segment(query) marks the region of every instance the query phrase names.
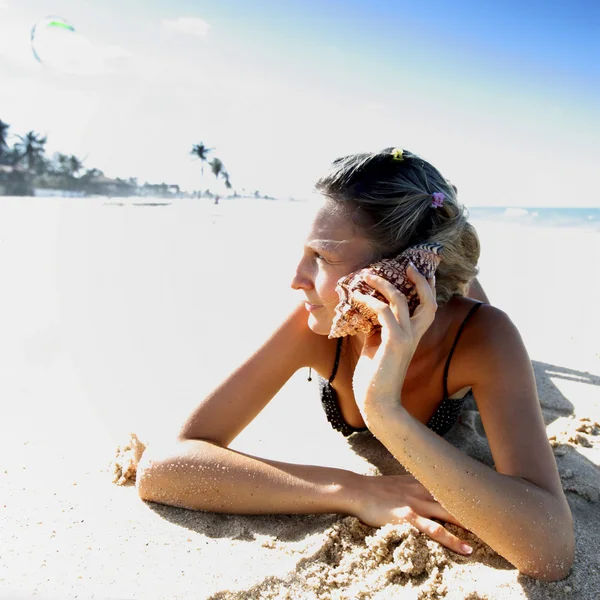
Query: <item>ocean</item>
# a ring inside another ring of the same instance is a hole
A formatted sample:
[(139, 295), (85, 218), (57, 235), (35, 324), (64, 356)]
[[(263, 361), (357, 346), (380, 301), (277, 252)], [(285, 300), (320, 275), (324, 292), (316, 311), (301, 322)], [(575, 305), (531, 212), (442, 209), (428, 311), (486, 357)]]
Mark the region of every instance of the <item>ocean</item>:
[[(213, 220), (225, 216), (236, 218), (245, 218), (254, 214), (266, 215), (284, 209), (284, 205), (295, 205), (298, 213), (304, 212), (301, 207), (309, 201), (299, 199), (294, 201), (286, 200), (271, 200), (250, 198), (222, 199), (218, 205), (214, 205), (211, 199), (150, 198), (140, 197), (131, 197), (123, 198), (115, 197), (63, 198), (64, 203), (57, 197), (52, 200), (40, 197), (14, 197), (0, 196), (0, 205), (5, 207), (32, 206), (43, 206), (45, 200), (59, 202), (58, 206), (69, 204), (114, 207), (124, 206), (142, 208), (148, 207), (153, 210), (167, 209), (171, 206), (181, 205), (194, 206), (194, 212), (206, 213)], [(503, 206), (486, 207), (478, 206), (467, 206), (470, 217), (474, 222), (501, 222), (532, 227), (551, 227), (585, 229), (600, 233), (600, 207), (525, 207)]]
[(594, 207), (505, 207), (499, 207), (469, 207), (469, 214), (474, 221), (495, 221), (541, 227), (561, 227), (590, 229), (600, 233), (600, 208)]

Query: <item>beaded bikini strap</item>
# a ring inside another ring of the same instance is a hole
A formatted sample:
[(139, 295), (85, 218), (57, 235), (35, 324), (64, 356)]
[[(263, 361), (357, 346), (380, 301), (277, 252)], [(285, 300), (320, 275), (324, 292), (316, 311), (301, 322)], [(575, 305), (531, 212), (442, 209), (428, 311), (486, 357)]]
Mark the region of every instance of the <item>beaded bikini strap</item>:
[[(341, 352), (342, 343), (343, 341), (343, 337), (340, 337), (338, 340), (334, 365), (331, 376), (328, 381), (331, 384), (336, 374), (338, 369)], [(312, 369), (313, 368), (309, 367), (309, 372), (307, 380), (308, 382), (312, 381), (311, 373), (312, 375)]]
[(480, 306), (485, 303), (480, 302), (471, 307), (465, 318), (460, 326), (455, 339), (447, 360), (444, 371), (443, 379), (444, 387), (444, 397), (447, 398), (448, 396), (447, 384), (447, 380), (450, 362), (458, 342), (463, 330), (467, 323), (470, 318)]

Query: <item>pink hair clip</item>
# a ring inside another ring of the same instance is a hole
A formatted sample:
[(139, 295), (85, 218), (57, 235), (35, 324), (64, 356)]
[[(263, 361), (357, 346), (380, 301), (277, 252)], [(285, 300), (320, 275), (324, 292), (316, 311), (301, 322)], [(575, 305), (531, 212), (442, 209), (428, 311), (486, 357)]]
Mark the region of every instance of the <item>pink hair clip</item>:
[(433, 201), (431, 205), (431, 207), (435, 208), (439, 208), (442, 207), (445, 199), (445, 194), (441, 192), (436, 192), (432, 194)]

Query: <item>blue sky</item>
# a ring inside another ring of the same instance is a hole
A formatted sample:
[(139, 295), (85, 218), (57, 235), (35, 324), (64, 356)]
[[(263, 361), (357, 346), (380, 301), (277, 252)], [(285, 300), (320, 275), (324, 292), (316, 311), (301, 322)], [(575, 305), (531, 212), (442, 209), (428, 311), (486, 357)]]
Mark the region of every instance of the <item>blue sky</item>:
[[(165, 1), (0, 0), (0, 118), (11, 124), (13, 134), (32, 129), (48, 135), (48, 148), (87, 157), (86, 166), (101, 168), (109, 175), (179, 183), (188, 189), (212, 184), (188, 155), (192, 145), (201, 141), (215, 147), (230, 173), (234, 187), (283, 195), (305, 196), (326, 164), (339, 155), (397, 145), (413, 150), (428, 159), (459, 187), (461, 199), (468, 205), (599, 206), (600, 194), (594, 180), (600, 161), (600, 3), (589, 1), (432, 1), (428, 2), (288, 1)], [(65, 17), (89, 43), (94, 52), (77, 75), (36, 64), (28, 37), (33, 24), (51, 14)]]

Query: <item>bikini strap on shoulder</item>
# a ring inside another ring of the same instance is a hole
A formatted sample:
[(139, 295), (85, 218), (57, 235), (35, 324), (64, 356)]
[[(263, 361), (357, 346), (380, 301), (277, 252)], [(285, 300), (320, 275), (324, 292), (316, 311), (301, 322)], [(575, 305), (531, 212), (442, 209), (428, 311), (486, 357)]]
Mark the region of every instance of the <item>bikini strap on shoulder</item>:
[(484, 302), (479, 302), (471, 307), (465, 318), (461, 324), (459, 328), (445, 365), (443, 378), (444, 392), (444, 398), (449, 398), (447, 387), (447, 380), (449, 369), (450, 362), (460, 337), (466, 324), (471, 317)]
[(335, 377), (338, 369), (341, 352), (342, 344), (344, 337), (339, 337), (337, 344), (336, 353), (334, 365), (331, 375), (328, 381), (331, 385)]
[[(339, 364), (339, 361), (343, 339), (343, 337), (339, 337), (337, 344), (336, 353), (334, 365), (331, 375), (328, 381), (329, 384), (331, 384), (337, 372)], [(307, 381), (310, 382), (312, 381), (312, 367), (308, 367), (309, 371)]]

